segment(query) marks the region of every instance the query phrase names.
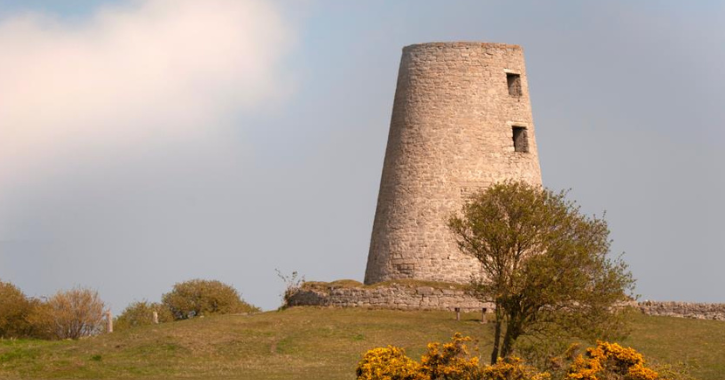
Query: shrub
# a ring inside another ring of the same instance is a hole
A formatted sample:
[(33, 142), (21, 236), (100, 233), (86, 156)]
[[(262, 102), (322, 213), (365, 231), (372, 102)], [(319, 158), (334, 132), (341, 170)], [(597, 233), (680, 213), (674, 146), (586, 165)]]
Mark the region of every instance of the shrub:
[(279, 269), (275, 269), (277, 275), (285, 284), (285, 290), (281, 295), (283, 304), (280, 307), (280, 309), (284, 309), (290, 306), (290, 302), (292, 297), (299, 292), (305, 282), (305, 277), (299, 275), (297, 271), (293, 271), (291, 275), (288, 276), (283, 274)]
[(158, 323), (170, 322), (174, 320), (173, 315), (169, 309), (166, 306), (159, 303), (153, 303), (146, 301), (141, 301), (139, 302), (134, 302), (127, 306), (124, 310), (115, 320), (114, 329), (119, 331), (133, 327), (153, 324), (153, 313), (158, 312)]
[(77, 287), (70, 290), (58, 292), (41, 305), (39, 305), (39, 321), (35, 323), (41, 325), (53, 337), (60, 339), (78, 339), (85, 336), (94, 335), (103, 331), (106, 308), (104, 302), (99, 298), (98, 291)]
[(552, 377), (546, 372), (539, 372), (533, 367), (524, 364), (523, 360), (517, 357), (513, 356), (506, 358), (499, 358), (496, 363), (492, 365), (488, 365), (483, 368), (483, 375), (482, 379), (489, 380), (547, 380)]
[(427, 353), (422, 356), (420, 364), (406, 356), (403, 349), (392, 346), (385, 348), (377, 348), (367, 351), (358, 365), (356, 372), (358, 380), (406, 380), (410, 379), (417, 380), (545, 380), (550, 379), (548, 373), (539, 373), (533, 367), (525, 365), (521, 359), (515, 358), (500, 359), (496, 364), (481, 367), (477, 357), (471, 357), (465, 343), (471, 341), (470, 337), (463, 337), (460, 333), (456, 333), (449, 343), (442, 344), (434, 342), (429, 344)]
[(405, 355), (405, 351), (401, 348), (393, 346), (389, 346), (386, 348), (377, 348), (367, 351), (357, 366), (356, 373), (358, 380), (423, 380), (430, 379), (420, 372), (420, 365), (410, 358)]
[(33, 300), (28, 299), (22, 292), (22, 291), (12, 284), (0, 281), (0, 337), (5, 338), (18, 338), (31, 336), (33, 331), (32, 321), (35, 310), (35, 306)]
[(184, 282), (175, 284), (171, 292), (167, 293), (162, 296), (162, 303), (169, 309), (172, 314), (174, 319), (178, 320), (190, 318), (196, 316), (216, 314), (246, 313), (259, 311), (259, 308), (249, 304), (242, 300), (237, 290), (231, 286), (215, 280), (207, 280), (195, 279)]
[[(385, 348), (377, 348), (367, 351), (359, 363), (356, 371), (357, 379), (372, 380), (405, 380), (409, 379), (422, 380), (549, 380), (553, 379), (582, 380), (654, 380), (661, 379), (655, 371), (645, 366), (644, 357), (632, 348), (624, 348), (615, 343), (598, 342), (597, 346), (587, 349), (586, 357), (582, 355), (575, 356), (578, 346), (572, 345), (562, 356), (555, 358), (558, 366), (569, 365), (568, 372), (555, 371), (555, 378), (548, 372), (542, 372), (515, 356), (500, 358), (492, 365), (480, 366), (477, 357), (471, 358), (465, 343), (472, 339), (456, 333), (450, 342), (442, 345), (436, 342), (428, 344), (428, 352), (422, 356), (420, 364), (407, 357), (403, 349), (392, 346)], [(673, 379), (690, 380), (689, 376), (673, 370), (667, 370)]]
[(567, 377), (567, 379), (578, 380), (595, 380), (600, 379), (625, 380), (655, 380), (659, 378), (657, 372), (645, 366), (643, 356), (635, 350), (631, 348), (625, 348), (616, 343), (598, 342), (596, 347), (587, 349), (586, 357), (582, 355), (576, 357)]
[(479, 365), (478, 357), (469, 358), (470, 354), (465, 343), (471, 341), (471, 337), (463, 337), (460, 333), (456, 333), (450, 343), (442, 344), (435, 342), (427, 344), (428, 352), (421, 359), (421, 372), (431, 379), (452, 380), (473, 380), (481, 378), (481, 371)]

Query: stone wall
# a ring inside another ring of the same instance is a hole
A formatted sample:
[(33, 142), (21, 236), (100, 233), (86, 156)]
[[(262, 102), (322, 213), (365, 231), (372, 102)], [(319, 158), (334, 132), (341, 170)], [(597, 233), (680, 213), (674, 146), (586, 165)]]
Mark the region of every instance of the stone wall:
[(677, 302), (666, 302), (645, 301), (637, 303), (639, 308), (646, 315), (701, 319), (725, 321), (725, 304), (721, 303), (699, 303)]
[[(459, 211), (469, 195), (496, 182), (508, 179), (522, 180), (535, 184), (541, 184), (541, 178), (523, 52), (520, 46), (492, 43), (455, 42), (411, 45), (403, 48), (373, 228), (365, 278), (366, 284), (403, 279), (467, 283), (472, 275), (480, 273), (480, 265), (475, 258), (466, 256), (459, 251), (446, 223), (451, 213)], [(520, 149), (514, 147), (514, 130), (518, 131), (516, 139)]]
[(333, 285), (306, 286), (296, 291), (287, 301), (287, 306), (321, 306), (344, 307), (355, 307), (406, 310), (447, 310), (452, 311), (459, 307), (462, 311), (480, 311), (485, 307), (492, 311), (492, 305), (480, 302), (475, 298), (466, 294), (464, 290), (453, 286), (445, 288), (399, 284), (368, 287), (337, 287)]
[[(355, 307), (383, 309), (410, 310), (445, 310), (452, 311), (459, 307), (463, 311), (479, 311), (483, 308), (493, 311), (493, 305), (489, 303), (483, 303), (465, 292), (461, 286), (436, 284), (436, 286), (422, 285), (411, 282), (372, 286), (354, 285), (337, 285), (333, 283), (308, 283), (294, 293), (287, 301), (287, 306), (310, 306)], [(725, 321), (725, 304), (707, 303), (667, 302), (645, 301), (641, 302), (632, 302), (628, 306), (636, 307), (644, 314), (648, 315)]]

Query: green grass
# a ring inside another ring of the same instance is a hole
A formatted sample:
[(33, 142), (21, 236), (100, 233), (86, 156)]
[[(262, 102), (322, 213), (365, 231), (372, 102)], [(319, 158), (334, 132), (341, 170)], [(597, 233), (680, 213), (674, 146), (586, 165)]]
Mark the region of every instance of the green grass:
[[(429, 341), (447, 341), (455, 331), (478, 339), (482, 355), (487, 358), (490, 349), (491, 325), (480, 325), (479, 314), (464, 314), (461, 322), (456, 321), (452, 312), (306, 308), (293, 308), (279, 312), (267, 312), (249, 316), (234, 315), (211, 317), (137, 328), (77, 341), (62, 341), (8, 340), (0, 341), (0, 379), (66, 379), (74, 378), (97, 379), (151, 379), (174, 378), (205, 379), (353, 379), (355, 366), (362, 352), (371, 348), (391, 344), (404, 347), (411, 357), (418, 359)], [(725, 379), (725, 322), (701, 321), (659, 317), (635, 316), (633, 335), (623, 343), (634, 347), (658, 362), (687, 362), (693, 375), (702, 380)]]
[(632, 346), (642, 352), (646, 358), (650, 358), (660, 363), (679, 364), (684, 365), (697, 378), (703, 380), (725, 379), (725, 322), (721, 321), (686, 319), (678, 318), (637, 315), (633, 325), (634, 329), (630, 337), (621, 343)]

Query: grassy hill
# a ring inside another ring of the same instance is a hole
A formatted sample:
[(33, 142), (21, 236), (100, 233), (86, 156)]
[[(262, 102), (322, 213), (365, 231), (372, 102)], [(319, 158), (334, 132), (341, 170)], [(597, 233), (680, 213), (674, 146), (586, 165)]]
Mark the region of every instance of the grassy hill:
[[(134, 379), (186, 378), (197, 379), (353, 379), (355, 366), (362, 352), (371, 348), (391, 344), (405, 347), (410, 357), (419, 358), (429, 341), (446, 341), (457, 331), (478, 339), (484, 357), (488, 356), (491, 338), (491, 325), (481, 325), (478, 314), (465, 314), (459, 323), (451, 312), (302, 308), (294, 308), (279, 312), (267, 312), (249, 316), (232, 315), (202, 318), (128, 330), (77, 341), (0, 341), (0, 379), (49, 379), (53, 378)], [(693, 320), (658, 317), (636, 316), (633, 335), (624, 343), (644, 352), (647, 358), (663, 362), (686, 362), (694, 376), (702, 380), (725, 379), (725, 322)]]

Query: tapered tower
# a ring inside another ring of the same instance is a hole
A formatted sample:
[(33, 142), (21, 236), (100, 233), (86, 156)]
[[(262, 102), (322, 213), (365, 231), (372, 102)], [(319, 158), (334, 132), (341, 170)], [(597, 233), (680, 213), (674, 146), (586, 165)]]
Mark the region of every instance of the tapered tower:
[(477, 260), (460, 253), (445, 223), (451, 213), (460, 209), (468, 195), (495, 182), (507, 179), (523, 180), (540, 185), (541, 178), (522, 47), (507, 44), (458, 42), (417, 44), (405, 47), (402, 54), (390, 128), (370, 246), (365, 279), (366, 284), (395, 279), (413, 278), (423, 280), (454, 282), (469, 282), (471, 275), (481, 270)]

